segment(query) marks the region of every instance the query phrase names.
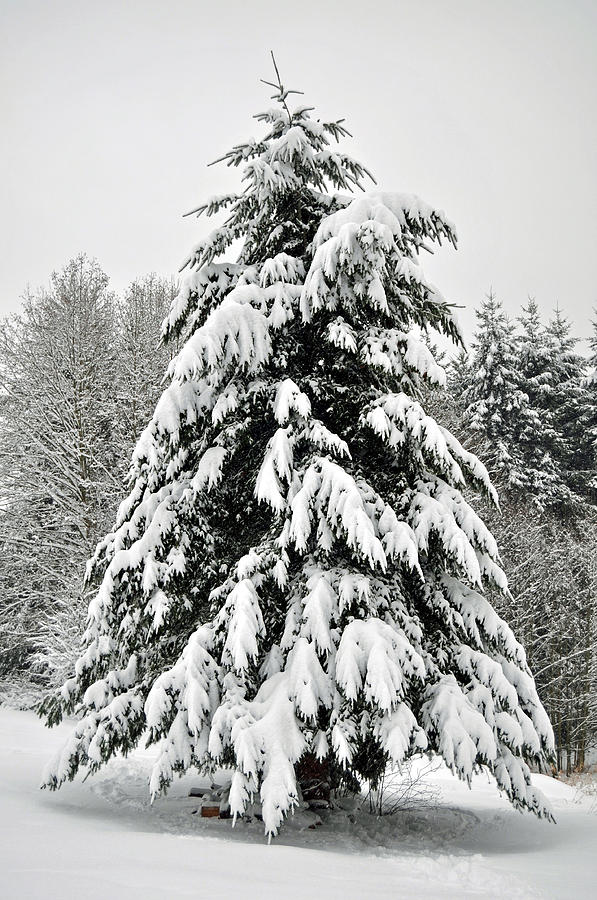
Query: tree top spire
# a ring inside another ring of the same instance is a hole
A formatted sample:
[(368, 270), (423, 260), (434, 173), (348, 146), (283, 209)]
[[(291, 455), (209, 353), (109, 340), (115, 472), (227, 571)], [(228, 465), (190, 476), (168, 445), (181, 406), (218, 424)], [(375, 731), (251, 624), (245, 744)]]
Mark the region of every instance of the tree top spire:
[(260, 79), (261, 82), (275, 89), (276, 93), (271, 98), (283, 105), (290, 122), (291, 118), (291, 114), (285, 99), (291, 94), (301, 95), (305, 92), (284, 88), (281, 78), (275, 56), (273, 51), (270, 51), (272, 61), (277, 81), (277, 82), (268, 81), (264, 79)]

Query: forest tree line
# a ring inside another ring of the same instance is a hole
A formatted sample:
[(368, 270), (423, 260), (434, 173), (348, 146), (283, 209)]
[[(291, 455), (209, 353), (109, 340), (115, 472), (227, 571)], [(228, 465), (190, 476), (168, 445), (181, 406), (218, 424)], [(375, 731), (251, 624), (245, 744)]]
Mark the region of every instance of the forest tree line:
[(522, 642), (542, 700), (553, 722), (559, 769), (582, 768), (597, 741), (597, 323), (589, 340), (589, 359), (580, 353), (569, 321), (558, 308), (547, 323), (543, 323), (536, 300), (530, 299), (513, 322), (508, 318), (499, 299), (490, 293), (477, 310), (477, 328), (469, 352), (464, 351), (448, 365), (448, 390), (436, 398), (452, 428), (486, 464), (500, 497), (499, 512), (480, 502), (481, 515), (496, 536), (509, 582), (510, 598), (496, 591), (491, 600)]
[[(176, 283), (151, 275), (133, 282), (122, 297), (111, 292), (107, 276), (96, 262), (81, 254), (52, 276), (50, 287), (26, 294), (21, 312), (2, 321), (0, 332), (0, 678), (26, 677), (48, 687), (63, 683), (78, 653), (89, 597), (83, 587), (83, 572), (99, 538), (109, 531), (124, 493), (130, 455), (161, 393), (161, 382), (172, 351), (159, 344), (160, 326), (176, 293)], [(448, 387), (432, 391), (427, 399), (435, 416), (486, 462), (501, 499), (499, 512), (481, 503), (481, 514), (497, 538), (511, 588), (508, 598), (497, 593), (491, 600), (522, 642), (555, 731), (559, 768), (583, 767), (587, 752), (597, 744), (597, 324), (590, 343), (591, 359), (580, 354), (569, 323), (560, 310), (545, 324), (534, 301), (527, 302), (515, 323), (508, 319), (499, 300), (492, 293), (479, 305), (477, 330), (470, 348), (448, 363)]]

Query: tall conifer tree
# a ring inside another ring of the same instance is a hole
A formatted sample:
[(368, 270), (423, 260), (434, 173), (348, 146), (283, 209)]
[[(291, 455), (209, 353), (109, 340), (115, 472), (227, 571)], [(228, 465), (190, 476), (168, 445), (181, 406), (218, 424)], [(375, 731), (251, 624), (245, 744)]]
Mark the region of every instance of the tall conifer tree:
[(557, 436), (554, 455), (559, 468), (560, 476), (570, 491), (570, 503), (574, 505), (591, 496), (590, 485), (595, 476), (595, 449), (592, 434), (591, 421), (594, 414), (594, 393), (585, 377), (586, 361), (576, 349), (577, 340), (571, 336), (571, 324), (558, 308), (549, 323), (547, 332), (551, 343), (550, 389), (546, 399), (546, 406), (552, 416)]
[(589, 485), (591, 502), (597, 507), (597, 316), (592, 324), (593, 330), (589, 342), (589, 369), (584, 382), (587, 394), (587, 399), (583, 419), (586, 432), (589, 437), (593, 453), (593, 470)]
[(593, 379), (597, 381), (597, 308), (595, 311), (596, 317), (592, 324), (592, 334), (589, 340), (590, 356), (589, 363), (591, 367)]
[(519, 318), (520, 331), (517, 337), (517, 353), (516, 366), (519, 373), (521, 388), (527, 396), (530, 415), (528, 421), (521, 430), (518, 442), (524, 463), (526, 492), (533, 496), (541, 508), (569, 505), (571, 496), (558, 463), (562, 448), (554, 411), (554, 343), (542, 321), (537, 303), (530, 297)]
[[(84, 649), (72, 678), (45, 707), (51, 723), (76, 710), (82, 718), (45, 777), (54, 788), (86, 765), (92, 772), (119, 750), (130, 750), (146, 733), (150, 742), (161, 741), (150, 784), (153, 795), (168, 786), (176, 772), (225, 764), (234, 770), (229, 803), (236, 817), (256, 793), (260, 795), (266, 832), (274, 834), (298, 798), (296, 766), (307, 753), (370, 778), (421, 749), (438, 752), (463, 779), (484, 763), (516, 806), (549, 816), (544, 800), (532, 786), (527, 761), (544, 764), (552, 749), (552, 734), (520, 645), (483, 595), (485, 583), (507, 590), (494, 539), (460, 492), (467, 482), (496, 500), (485, 467), (429, 416), (419, 403), (422, 385), (445, 380), (421, 333), (431, 328), (459, 340), (450, 309), (424, 275), (417, 257), (426, 244), (456, 241), (454, 228), (444, 215), (411, 195), (380, 192), (346, 195), (368, 175), (363, 166), (329, 144), (347, 134), (342, 122), (315, 121), (305, 105), (290, 111), (288, 91), (276, 83), (276, 106), (257, 116), (267, 131), (261, 139), (237, 145), (222, 159), (243, 172), (242, 190), (213, 198), (195, 211), (210, 215), (226, 210), (226, 220), (197, 245), (187, 259), (187, 275), (163, 328), (166, 341), (178, 336), (184, 345), (169, 367), (170, 381), (134, 453), (131, 492), (120, 508), (115, 528), (99, 545), (87, 573), (98, 589), (90, 608)], [(219, 259), (236, 240), (243, 244), (235, 263)]]
[(530, 408), (527, 395), (520, 389), (520, 375), (516, 370), (514, 327), (505, 314), (501, 303), (491, 291), (476, 312), (477, 326), (471, 363), (465, 374), (463, 397), (466, 405), (465, 422), (485, 439), (486, 459), (492, 473), (507, 487), (516, 490), (527, 481), (526, 467), (518, 448), (520, 432), (537, 426), (537, 414)]

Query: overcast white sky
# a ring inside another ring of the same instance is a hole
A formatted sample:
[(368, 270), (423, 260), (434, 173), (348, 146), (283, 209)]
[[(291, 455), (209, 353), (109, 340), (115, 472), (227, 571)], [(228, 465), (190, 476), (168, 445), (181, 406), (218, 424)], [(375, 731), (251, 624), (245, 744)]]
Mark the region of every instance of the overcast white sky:
[(268, 90), (258, 79), (271, 77), (269, 49), (275, 50), (284, 82), (303, 91), (322, 117), (345, 117), (354, 137), (345, 148), (372, 169), (383, 189), (413, 192), (444, 209), (459, 227), (459, 251), (446, 248), (425, 265), (447, 299), (467, 306), (460, 319), (470, 335), (473, 307), (492, 285), (512, 315), (531, 293), (547, 314), (558, 303), (574, 321), (577, 336), (586, 337), (597, 296), (597, 4), (591, 0), (449, 0), (329, 0), (305, 0), (291, 4), (270, 0), (186, 0), (119, 2), (1, 0), (0, 312), (15, 310), (26, 284), (39, 285), (80, 249), (97, 258), (118, 290), (147, 271), (172, 274), (206, 227), (204, 222), (180, 216), (208, 195), (236, 187), (235, 174), (224, 167), (205, 167), (234, 143), (260, 131), (250, 116), (269, 105)]

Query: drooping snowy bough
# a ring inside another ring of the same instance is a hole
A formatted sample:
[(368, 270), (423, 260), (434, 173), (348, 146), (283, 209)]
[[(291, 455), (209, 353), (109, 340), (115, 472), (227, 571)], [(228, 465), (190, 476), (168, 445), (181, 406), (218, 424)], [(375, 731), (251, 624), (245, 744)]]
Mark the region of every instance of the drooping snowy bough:
[[(484, 583), (508, 590), (494, 539), (461, 494), (467, 483), (496, 501), (485, 467), (427, 414), (419, 402), (424, 384), (444, 382), (425, 337), (431, 329), (460, 340), (450, 309), (420, 268), (419, 252), (445, 240), (455, 245), (455, 230), (444, 215), (412, 195), (379, 192), (346, 195), (368, 175), (362, 166), (329, 144), (347, 133), (340, 122), (319, 122), (304, 106), (289, 112), (281, 85), (275, 107), (257, 117), (268, 130), (261, 140), (238, 145), (223, 160), (243, 170), (242, 192), (213, 198), (194, 212), (225, 215), (225, 221), (194, 248), (186, 263), (187, 272), (164, 325), (164, 338), (182, 341), (167, 386), (133, 456), (129, 496), (121, 505), (114, 530), (99, 544), (86, 575), (97, 586), (75, 675), (43, 707), (51, 725), (66, 712), (81, 716), (70, 740), (46, 772), (45, 784), (54, 789), (84, 766), (94, 771), (117, 751), (129, 751), (144, 737), (160, 746), (151, 781), (152, 795), (166, 789), (177, 772), (228, 765), (234, 770), (230, 801), (235, 816), (258, 794), (267, 834), (275, 834), (297, 800), (296, 764), (307, 754), (370, 777), (420, 751), (435, 751), (464, 780), (485, 764), (515, 806), (549, 817), (547, 804), (531, 784), (528, 762), (544, 765), (552, 752), (552, 733), (520, 645), (483, 596)], [(224, 250), (241, 240), (237, 262), (221, 261)]]

